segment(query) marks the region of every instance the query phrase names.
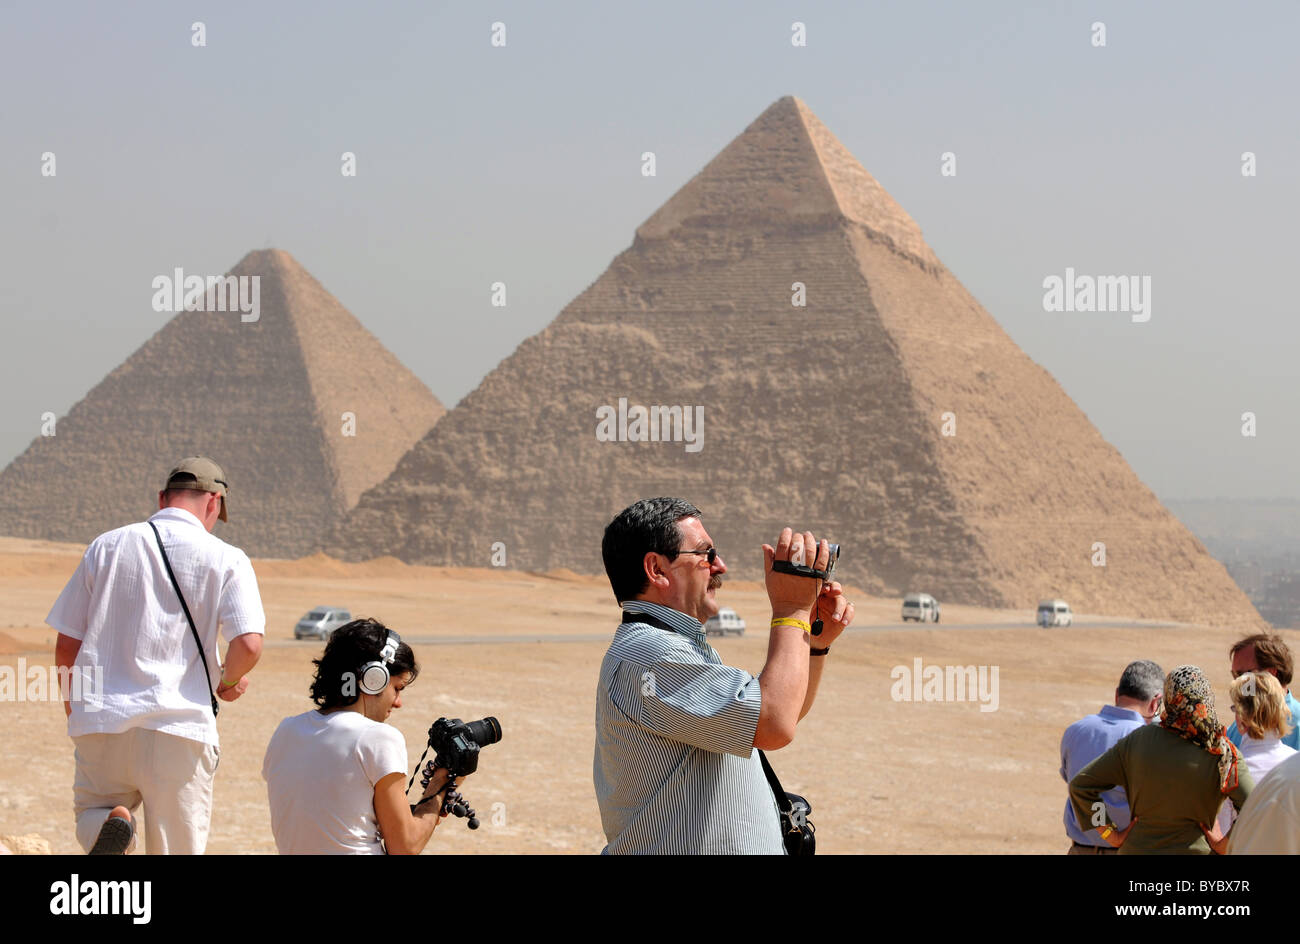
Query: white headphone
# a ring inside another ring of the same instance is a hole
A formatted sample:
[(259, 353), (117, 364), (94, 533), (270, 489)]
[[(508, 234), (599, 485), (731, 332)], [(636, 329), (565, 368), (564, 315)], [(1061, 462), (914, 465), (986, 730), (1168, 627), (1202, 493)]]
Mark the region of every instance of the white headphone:
[(378, 695), (386, 689), (391, 676), (388, 667), (394, 660), (401, 641), (399, 635), (389, 631), (386, 642), (380, 652), (378, 661), (371, 661), (360, 667), (359, 686), (362, 692), (371, 695)]

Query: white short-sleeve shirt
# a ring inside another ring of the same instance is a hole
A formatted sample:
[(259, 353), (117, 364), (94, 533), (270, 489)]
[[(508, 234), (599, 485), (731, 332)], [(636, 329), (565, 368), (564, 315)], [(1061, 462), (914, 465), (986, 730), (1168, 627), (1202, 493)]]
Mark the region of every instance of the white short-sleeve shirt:
[(209, 695), (221, 682), (218, 635), (229, 641), (242, 634), (265, 632), (265, 617), (253, 568), (247, 554), (208, 532), (191, 512), (173, 507), (160, 510), (150, 520), (157, 526), (204, 648), (209, 674), (206, 682), (196, 644), (148, 521), (100, 534), (88, 547), (78, 567), (45, 620), (61, 634), (82, 641), (73, 669), (80, 675), (82, 697), (73, 699), (67, 730), (70, 736), (122, 732), (137, 726), (215, 745), (219, 743)]
[(282, 854), (385, 854), (374, 809), (374, 786), (380, 779), (397, 771), (406, 776), (408, 755), (404, 738), (395, 727), (368, 719), (357, 711), (339, 710), (326, 714), (314, 710), (284, 719), (271, 738), (263, 763), (263, 776), (267, 783), (272, 829), (278, 851)]

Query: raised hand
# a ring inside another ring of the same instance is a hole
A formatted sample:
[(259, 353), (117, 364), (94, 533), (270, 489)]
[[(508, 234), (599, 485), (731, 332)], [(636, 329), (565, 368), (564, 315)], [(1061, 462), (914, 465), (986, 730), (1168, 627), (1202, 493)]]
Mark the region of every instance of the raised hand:
[(822, 581), (796, 575), (779, 573), (773, 569), (773, 563), (778, 560), (810, 565), (816, 569), (824, 570), (829, 560), (829, 547), (826, 541), (818, 543), (811, 532), (796, 532), (787, 527), (782, 531), (775, 547), (763, 544), (766, 589), (772, 606), (774, 618), (793, 617), (807, 619), (818, 598)]

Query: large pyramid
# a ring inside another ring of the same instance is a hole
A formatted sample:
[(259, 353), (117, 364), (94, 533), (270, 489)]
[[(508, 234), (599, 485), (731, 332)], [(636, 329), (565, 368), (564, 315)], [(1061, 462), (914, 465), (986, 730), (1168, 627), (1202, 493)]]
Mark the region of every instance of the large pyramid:
[[(258, 556), (292, 557), (311, 552), (366, 489), (384, 479), (399, 459), (445, 412), (431, 392), (286, 252), (266, 249), (249, 253), (228, 275), (260, 277), (260, 318), (245, 323), (239, 312), (193, 311), (178, 313), (59, 420), (53, 437), (39, 437), (0, 474), (0, 534), (76, 542), (149, 515), (157, 506), (156, 494), (171, 463), (194, 452), (211, 455), (231, 479), (230, 522), (217, 524), (214, 533)], [(346, 431), (346, 412), (356, 419)]]
[[(696, 502), (733, 575), (760, 576), (759, 545), (786, 523), (801, 523), (844, 544), (843, 578), (878, 592), (925, 590), (951, 602), (1031, 608), (1042, 597), (1065, 596), (1076, 611), (1258, 626), (1261, 619), (1224, 569), (1158, 501), (1045, 370), (1031, 361), (928, 249), (919, 228), (804, 104), (789, 96), (772, 105), (641, 227), (632, 245), (541, 333), (525, 341), (400, 461), (389, 479), (366, 493), (328, 547), (352, 559), (390, 553), (412, 562), (487, 565), (493, 542), (504, 542), (508, 567), (599, 572), (602, 528), (617, 510), (639, 498), (671, 493)], [(597, 410), (628, 405), (703, 407), (702, 448), (690, 452), (682, 442), (599, 441)], [(791, 304), (796, 281), (806, 286), (806, 308)], [(1093, 566), (1094, 542), (1105, 543), (1106, 566)], [(944, 413), (955, 414), (955, 435), (943, 436)]]

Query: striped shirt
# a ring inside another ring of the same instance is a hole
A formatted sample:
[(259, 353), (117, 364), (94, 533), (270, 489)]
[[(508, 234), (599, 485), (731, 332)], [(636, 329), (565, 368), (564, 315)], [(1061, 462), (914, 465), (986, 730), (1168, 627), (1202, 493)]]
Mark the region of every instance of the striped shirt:
[(595, 789), (607, 838), (606, 854), (784, 854), (778, 807), (753, 745), (761, 704), (760, 681), (743, 670), (726, 666), (707, 640), (701, 623), (681, 612), (647, 601), (627, 601), (624, 611), (643, 614), (674, 627), (672, 632), (641, 622), (621, 623), (602, 664), (596, 702)]

